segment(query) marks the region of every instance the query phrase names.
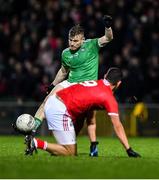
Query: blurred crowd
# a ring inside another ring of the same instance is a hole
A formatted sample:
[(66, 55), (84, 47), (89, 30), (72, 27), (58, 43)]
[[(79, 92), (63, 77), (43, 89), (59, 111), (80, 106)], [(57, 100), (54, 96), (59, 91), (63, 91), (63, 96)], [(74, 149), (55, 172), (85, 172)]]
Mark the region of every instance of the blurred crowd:
[(20, 99), (24, 101), (32, 100), (35, 101), (42, 101), (45, 95), (47, 86), (52, 82), (61, 64), (61, 54), (62, 50), (68, 47), (68, 30), (74, 25), (79, 23), (85, 28), (85, 37), (90, 38), (101, 37), (104, 33), (104, 27), (101, 20), (104, 14), (110, 14), (113, 18), (113, 24), (112, 28), (114, 33), (114, 40), (101, 50), (100, 55), (99, 78), (102, 78), (107, 69), (111, 66), (115, 66), (119, 67), (123, 70), (124, 78), (122, 85), (117, 93), (118, 100), (123, 103), (128, 102), (132, 96), (136, 96), (140, 100), (150, 103), (159, 103), (159, 87), (158, 89), (159, 76), (159, 1), (155, 0), (70, 0), (44, 0), (46, 1), (30, 0), (17, 1), (15, 0), (1, 0), (0, 3), (0, 101), (7, 100), (15, 100)]

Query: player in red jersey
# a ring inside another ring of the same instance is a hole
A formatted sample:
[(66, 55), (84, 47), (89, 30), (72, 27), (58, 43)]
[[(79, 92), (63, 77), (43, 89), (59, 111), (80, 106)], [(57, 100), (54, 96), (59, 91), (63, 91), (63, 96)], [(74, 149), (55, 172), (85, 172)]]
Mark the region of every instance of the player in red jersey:
[(86, 81), (72, 86), (60, 91), (55, 95), (49, 97), (45, 105), (45, 113), (49, 129), (51, 130), (58, 144), (49, 143), (35, 138), (26, 138), (26, 143), (28, 144), (28, 148), (26, 151), (27, 154), (32, 154), (37, 148), (45, 150), (52, 154), (57, 155), (77, 155), (76, 137), (73, 123), (75, 123), (76, 119), (85, 114), (91, 110), (97, 109), (105, 109), (110, 117), (112, 123), (116, 134), (120, 141), (123, 145), (129, 157), (140, 157), (140, 155), (134, 151), (132, 149), (129, 144), (123, 127), (120, 121), (119, 117), (118, 108), (118, 104), (112, 92), (119, 86), (121, 82), (122, 76), (120, 69), (116, 68), (110, 68), (106, 74), (105, 73), (104, 79), (96, 81)]

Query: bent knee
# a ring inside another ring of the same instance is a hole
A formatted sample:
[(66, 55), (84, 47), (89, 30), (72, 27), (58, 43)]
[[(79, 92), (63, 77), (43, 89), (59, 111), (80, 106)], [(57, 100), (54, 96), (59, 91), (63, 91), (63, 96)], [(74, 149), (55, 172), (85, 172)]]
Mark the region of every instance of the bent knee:
[(67, 156), (76, 156), (77, 154), (77, 146), (75, 145), (65, 145), (66, 153)]

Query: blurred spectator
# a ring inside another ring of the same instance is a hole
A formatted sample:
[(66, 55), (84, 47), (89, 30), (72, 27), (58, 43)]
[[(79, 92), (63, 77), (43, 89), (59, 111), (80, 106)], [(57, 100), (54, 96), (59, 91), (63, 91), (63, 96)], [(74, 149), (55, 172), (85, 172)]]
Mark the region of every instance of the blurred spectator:
[(103, 26), (101, 19), (104, 14), (109, 14), (113, 16), (113, 24), (114, 40), (105, 48), (101, 51), (100, 60), (99, 77), (101, 78), (108, 66), (115, 66), (120, 67), (123, 71), (125, 76), (123, 84), (118, 95), (121, 102), (126, 102), (130, 95), (136, 95), (141, 100), (145, 100), (152, 103), (159, 103), (159, 89), (156, 82), (159, 82), (159, 2), (156, 0), (122, 0), (118, 1), (104, 0), (76, 0), (68, 1), (49, 0), (43, 1), (33, 0), (18, 2), (14, 0), (10, 1), (1, 1), (0, 5), (0, 89), (1, 99), (17, 97), (39, 101), (44, 93), (44, 86), (52, 81), (60, 65), (61, 52), (67, 45), (68, 31), (75, 23), (80, 23), (84, 26), (86, 34), (86, 38), (97, 37), (101, 35)]

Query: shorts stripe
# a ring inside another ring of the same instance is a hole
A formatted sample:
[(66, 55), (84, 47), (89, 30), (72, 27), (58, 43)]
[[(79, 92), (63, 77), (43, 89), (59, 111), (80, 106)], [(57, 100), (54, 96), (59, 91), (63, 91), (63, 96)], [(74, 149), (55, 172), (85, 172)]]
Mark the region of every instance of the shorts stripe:
[(63, 125), (64, 131), (69, 131), (68, 121), (68, 117), (65, 113), (63, 116)]

